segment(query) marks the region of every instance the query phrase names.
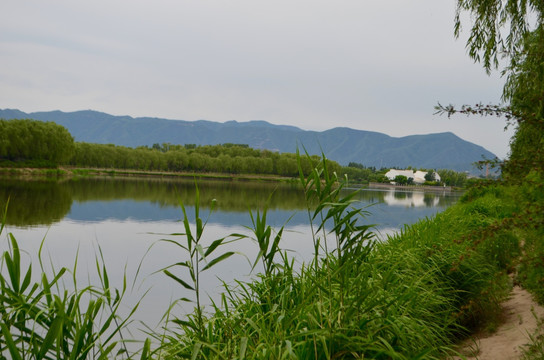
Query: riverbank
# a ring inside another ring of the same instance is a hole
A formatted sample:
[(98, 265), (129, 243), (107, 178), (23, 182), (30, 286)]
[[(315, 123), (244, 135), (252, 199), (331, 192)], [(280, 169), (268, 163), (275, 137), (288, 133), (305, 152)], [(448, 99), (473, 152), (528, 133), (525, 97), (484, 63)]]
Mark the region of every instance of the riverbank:
[(482, 332), (471, 336), (461, 344), (458, 350), (463, 357), (457, 356), (452, 360), (507, 360), (532, 359), (531, 355), (541, 359), (538, 354), (531, 354), (535, 349), (534, 340), (541, 341), (544, 337), (544, 307), (535, 302), (531, 294), (526, 290), (516, 285), (505, 302), (501, 306), (501, 321), (493, 332)]
[(104, 176), (146, 177), (165, 178), (196, 179), (238, 181), (282, 182), (296, 182), (296, 178), (273, 175), (237, 174), (205, 173), (189, 172), (175, 172), (153, 171), (130, 170), (116, 169), (94, 168), (59, 167), (57, 168), (0, 168), (0, 176), (17, 176), (27, 178), (48, 178), (57, 177)]
[(468, 192), (460, 203), (435, 216), (406, 227), (383, 242), (372, 242), (372, 235), (367, 233), (347, 214), (335, 218), (336, 209), (349, 203), (349, 198), (339, 199), (324, 191), (314, 177), (311, 181), (317, 188), (304, 187), (311, 198), (318, 196), (317, 212), (310, 211), (316, 221), (315, 228), (320, 229), (326, 219), (335, 223), (337, 231), (330, 234), (315, 233), (315, 237), (338, 236), (338, 248), (331, 252), (316, 246), (316, 259), (296, 273), (285, 257), (273, 266), (272, 270), (250, 283), (240, 283), (235, 287), (226, 287), (224, 304), (217, 304), (211, 314), (193, 313), (179, 322), (161, 348), (168, 357), (183, 358), (199, 355), (205, 358), (231, 358), (241, 354), (267, 354), (266, 358), (336, 358), (441, 359), (453, 356), (456, 343), (474, 332), (495, 327), (501, 320), (501, 304), (511, 290), (510, 274), (522, 250), (517, 226), (506, 226), (520, 209), (514, 195), (517, 190), (498, 187), (481, 188)]
[[(502, 316), (501, 306), (511, 289), (511, 273), (518, 268), (518, 281), (525, 286), (530, 280), (541, 281), (542, 275), (528, 275), (527, 271), (539, 269), (522, 259), (526, 255), (540, 254), (531, 247), (542, 242), (542, 212), (535, 212), (525, 220), (521, 215), (528, 207), (523, 198), (529, 196), (528, 189), (495, 185), (475, 188), (465, 193), (459, 203), (443, 212), (410, 226), (382, 241), (377, 241), (362, 209), (352, 209), (353, 198), (341, 193), (335, 175), (317, 170), (306, 179), (300, 179), (307, 203), (308, 217), (312, 223), (314, 259), (305, 264), (292, 264), (295, 260), (282, 251), (280, 244), (283, 229), (273, 229), (266, 223), (266, 209), (252, 215), (253, 228), (248, 228), (261, 252), (253, 259), (247, 259), (262, 271), (249, 282), (236, 281), (225, 285), (219, 301), (209, 308), (202, 308), (198, 302), (202, 292), (199, 274), (232, 255), (232, 251), (222, 252), (222, 244), (232, 237), (223, 233), (220, 240), (211, 241), (207, 235), (206, 222), (199, 218), (199, 193), (195, 192), (195, 219), (183, 209), (184, 233), (179, 241), (167, 240), (170, 245), (185, 251), (189, 260), (164, 265), (163, 275), (183, 290), (186, 297), (177, 300), (195, 311), (182, 313), (173, 305), (164, 309), (168, 320), (160, 334), (148, 333), (156, 343), (145, 342), (136, 358), (250, 358), (254, 359), (277, 358), (328, 359), (333, 358), (416, 359), (442, 359), (454, 356), (457, 342), (475, 332), (497, 328)], [(18, 314), (1, 329), (5, 335), (25, 315), (9, 301), (3, 305), (8, 314)], [(55, 328), (48, 319), (57, 318), (55, 311), (64, 312), (61, 304), (47, 306), (37, 312), (49, 314), (40, 325), (46, 330)], [(95, 295), (104, 304), (111, 300), (107, 276), (100, 276), (105, 279)], [(324, 246), (328, 237), (337, 245), (333, 249)], [(34, 320), (35, 309), (30, 308), (28, 323)], [(25, 344), (27, 334), (12, 344)], [(15, 254), (8, 260), (5, 252), (6, 264), (14, 264)], [(100, 329), (102, 325), (97, 321), (91, 328)], [(41, 302), (28, 298), (30, 302), (41, 306)], [(18, 268), (9, 273), (24, 274)], [(3, 285), (15, 281), (6, 277)], [(25, 279), (26, 288), (35, 286)], [(331, 232), (323, 231), (327, 222)], [(17, 278), (14, 287), (21, 288)], [(72, 341), (68, 333), (65, 342)], [(45, 291), (34, 292), (41, 296)], [(36, 289), (43, 285), (38, 281)]]
[[(285, 183), (297, 183), (299, 178), (273, 175), (206, 173), (198, 172), (176, 172), (154, 171), (130, 170), (123, 169), (89, 168), (66, 167), (50, 168), (20, 168), (0, 167), (0, 176), (15, 176), (25, 178), (65, 178), (83, 176), (108, 176), (113, 177), (117, 176), (150, 178), (191, 179), (214, 180), (237, 181), (276, 182)], [(401, 185), (397, 185), (386, 183), (381, 183), (371, 182), (367, 184), (353, 184), (355, 185), (372, 189), (389, 189), (415, 191), (450, 192), (455, 190), (450, 186)]]

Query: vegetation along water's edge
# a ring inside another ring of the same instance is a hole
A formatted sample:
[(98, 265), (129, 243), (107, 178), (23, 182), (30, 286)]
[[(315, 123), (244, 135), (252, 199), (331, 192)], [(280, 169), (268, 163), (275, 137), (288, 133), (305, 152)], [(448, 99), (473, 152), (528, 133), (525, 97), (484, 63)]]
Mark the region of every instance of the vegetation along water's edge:
[[(197, 352), (205, 358), (235, 357), (262, 358), (387, 358), (404, 359), (449, 357), (454, 342), (483, 327), (493, 327), (500, 318), (500, 304), (511, 288), (510, 274), (515, 268), (521, 251), (520, 238), (529, 238), (532, 231), (517, 223), (521, 206), (517, 188), (490, 186), (470, 190), (460, 203), (431, 219), (423, 220), (383, 242), (375, 242), (369, 229), (354, 223), (344, 227), (353, 214), (349, 212), (335, 219), (335, 213), (350, 199), (336, 199), (322, 216), (334, 222), (332, 233), (319, 235), (323, 220), (317, 220), (314, 241), (319, 242), (325, 236), (336, 237), (338, 246), (329, 252), (316, 246), (320, 255), (297, 272), (286, 256), (270, 266), (255, 282), (226, 289), (223, 302), (215, 305), (211, 314), (195, 313), (178, 321), (179, 329), (170, 334), (163, 349), (169, 357), (189, 357)], [(318, 188), (306, 187), (308, 199), (319, 196), (319, 203), (329, 202), (334, 194), (323, 192), (316, 181), (305, 180)], [(267, 245), (261, 247), (263, 258), (271, 259), (270, 252), (282, 252)], [(315, 210), (309, 207), (308, 211), (310, 219), (319, 219), (320, 206)]]
[[(134, 352), (124, 345), (132, 340), (125, 328), (130, 319), (119, 314), (126, 288), (111, 289), (106, 267), (97, 255), (98, 283), (79, 289), (77, 284), (69, 285), (73, 269), (53, 269), (48, 272), (40, 260), (43, 276), (34, 280), (32, 269), (23, 264), (17, 239), (6, 233), (9, 249), (2, 255), (0, 350), (14, 358), (67, 358), (69, 353), (85, 359), (92, 352), (104, 357), (177, 358), (324, 358), (443, 358), (451, 355), (456, 342), (481, 327), (493, 328), (499, 317), (500, 302), (510, 290), (510, 274), (517, 270), (517, 280), (542, 301), (542, 226), (543, 182), (538, 157), (525, 166), (524, 157), (504, 164), (504, 182), (475, 181), (460, 203), (431, 219), (425, 219), (380, 243), (365, 220), (365, 210), (350, 207), (355, 195), (341, 193), (347, 179), (378, 180), (388, 181), (382, 172), (358, 166), (341, 167), (335, 162), (309, 155), (268, 153), (233, 144), (203, 147), (149, 148), (131, 149), (107, 145), (74, 143), (67, 131), (53, 124), (12, 120), (0, 123), (5, 135), (16, 129), (26, 135), (2, 141), (3, 171), (9, 175), (21, 172), (56, 177), (71, 173), (78, 176), (101, 175), (190, 176), (214, 177), (213, 166), (231, 165), (221, 176), (239, 175), (241, 179), (270, 178), (296, 178), (304, 192), (309, 220), (313, 227), (314, 260), (297, 267), (281, 242), (283, 229), (273, 229), (266, 223), (266, 206), (251, 214), (253, 238), (259, 251), (253, 262), (258, 275), (252, 282), (226, 286), (220, 302), (206, 308), (202, 307), (200, 274), (236, 254), (222, 250), (222, 245), (232, 240), (244, 241), (241, 235), (233, 234), (220, 239), (207, 239), (205, 228), (206, 221), (200, 217), (198, 190), (195, 197), (195, 214), (188, 214), (181, 203), (184, 216), (179, 235), (166, 242), (185, 251), (190, 259), (164, 265), (163, 274), (193, 295), (176, 301), (190, 303), (195, 310), (188, 314), (176, 313), (174, 305), (165, 311), (165, 329), (160, 332), (147, 330), (148, 340)], [(47, 133), (65, 142), (63, 147), (30, 147), (42, 143), (39, 137)], [(327, 248), (327, 238), (337, 245)], [(450, 178), (466, 180), (452, 173)]]
[[(297, 268), (281, 243), (282, 229), (272, 229), (266, 222), (266, 206), (251, 216), (253, 224), (252, 236), (260, 252), (253, 261), (260, 274), (252, 281), (226, 286), (219, 302), (205, 308), (201, 305), (200, 274), (235, 254), (221, 250), (223, 243), (241, 237), (233, 233), (221, 239), (208, 239), (204, 222), (199, 213), (199, 192), (195, 197), (195, 212), (190, 214), (183, 208), (183, 234), (168, 240), (171, 246), (184, 249), (190, 258), (175, 264), (165, 264), (163, 274), (193, 295), (176, 301), (193, 303), (194, 311), (188, 314), (177, 313), (174, 306), (164, 310), (167, 321), (162, 331), (147, 330), (148, 340), (131, 352), (122, 344), (131, 340), (123, 328), (131, 318), (121, 318), (118, 313), (126, 289), (111, 289), (106, 267), (97, 260), (100, 283), (84, 288), (67, 285), (72, 277), (67, 269), (59, 269), (38, 279), (22, 263), (17, 241), (8, 234), (11, 248), (2, 255), (1, 287), (2, 317), (0, 350), (14, 358), (25, 358), (26, 354), (43, 355), (49, 358), (68, 358), (68, 354), (79, 353), (83, 359), (92, 351), (105, 357), (156, 358), (250, 359), (281, 358), (305, 359), (362, 358), (388, 359), (443, 358), (450, 356), (455, 343), (475, 330), (492, 326), (499, 318), (500, 303), (511, 287), (510, 273), (518, 269), (517, 281), (538, 291), (538, 282), (542, 275), (532, 263), (542, 232), (542, 215), (537, 212), (531, 220), (523, 216), (527, 204), (526, 197), (543, 196), (530, 187), (508, 186), (494, 183), (474, 188), (466, 193), (460, 203), (433, 217), (407, 227), (384, 242), (377, 242), (371, 228), (364, 220), (365, 210), (351, 208), (352, 195), (341, 194), (342, 182), (335, 174), (327, 171), (327, 159), (322, 159), (307, 176), (300, 172), (299, 179), (306, 197), (308, 218), (314, 226), (313, 238), (315, 253), (314, 260)], [(324, 246), (326, 237), (337, 243), (333, 249)], [(95, 299), (87, 304), (86, 293)], [(76, 290), (64, 291), (63, 286)]]

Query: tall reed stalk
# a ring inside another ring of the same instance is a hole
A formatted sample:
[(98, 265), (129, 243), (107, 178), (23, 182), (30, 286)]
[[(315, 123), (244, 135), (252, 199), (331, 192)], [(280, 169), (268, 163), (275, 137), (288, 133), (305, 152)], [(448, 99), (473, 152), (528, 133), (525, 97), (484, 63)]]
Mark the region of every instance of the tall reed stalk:
[[(107, 359), (117, 357), (129, 358), (130, 356), (122, 338), (122, 332), (126, 327), (138, 306), (133, 307), (127, 316), (120, 318), (119, 313), (126, 286), (120, 291), (111, 288), (105, 265), (97, 260), (97, 268), (101, 283), (100, 287), (89, 285), (81, 289), (76, 285), (77, 256), (72, 271), (71, 286), (67, 287), (64, 283), (70, 280), (68, 268), (63, 267), (58, 270), (47, 271), (43, 266), (41, 250), (38, 255), (42, 274), (39, 280), (34, 279), (32, 263), (25, 267), (19, 245), (13, 234), (7, 233), (9, 249), (2, 254), (0, 262), (0, 358), (23, 359)], [(4, 228), (7, 204), (0, 230), (0, 236)], [(144, 359), (147, 353), (141, 353)], [(48, 276), (49, 271), (52, 277)]]
[[(185, 232), (169, 234), (173, 236), (180, 236), (185, 237), (185, 244), (174, 240), (164, 239), (162, 240), (183, 250), (182, 254), (188, 255), (188, 260), (183, 260), (162, 269), (164, 273), (184, 288), (194, 293), (195, 297), (195, 314), (196, 324), (192, 321), (183, 320), (178, 318), (174, 321), (180, 325), (192, 327), (203, 339), (205, 328), (203, 310), (201, 296), (201, 273), (212, 268), (212, 267), (234, 255), (234, 251), (228, 251), (217, 255), (218, 250), (221, 246), (233, 241), (233, 239), (228, 239), (230, 235), (213, 241), (208, 245), (204, 244), (203, 234), (208, 221), (215, 208), (216, 200), (212, 200), (210, 211), (205, 222), (200, 215), (200, 192), (198, 188), (198, 184), (195, 182), (196, 191), (195, 195), (194, 226), (193, 228), (185, 206), (180, 200), (180, 205), (183, 215), (182, 221)], [(175, 274), (169, 269), (180, 268), (188, 272), (190, 279), (189, 281), (183, 280), (181, 276)], [(191, 302), (192, 300), (184, 297), (178, 300), (186, 302)], [(234, 238), (241, 236), (233, 235)], [(210, 259), (213, 255), (214, 259)]]
[[(267, 222), (267, 205), (262, 211), (250, 212), (258, 253), (248, 272), (261, 263), (264, 271), (247, 282), (238, 281), (233, 285), (225, 285), (219, 301), (212, 301), (211, 312), (205, 311), (202, 304), (202, 273), (234, 255), (233, 251), (221, 251), (224, 245), (247, 236), (235, 233), (209, 242), (205, 237), (205, 228), (214, 208), (213, 202), (208, 218), (203, 221), (200, 211), (200, 195), (197, 184), (194, 220), (181, 201), (183, 232), (170, 235), (182, 237), (182, 241), (162, 240), (181, 250), (180, 262), (162, 268), (162, 272), (193, 295), (178, 300), (195, 303), (194, 312), (169, 322), (156, 350), (151, 350), (151, 342), (146, 340), (139, 354), (129, 354), (120, 335), (136, 308), (125, 319), (118, 316), (126, 285), (120, 290), (113, 289), (101, 255), (96, 262), (101, 285), (78, 289), (76, 281), (77, 256), (73, 271), (73, 286), (68, 288), (63, 283), (70, 271), (64, 267), (47, 276), (39, 253), (42, 274), (39, 280), (33, 280), (32, 265), (24, 266), (19, 245), (12, 234), (8, 234), (6, 248), (0, 259), (0, 358), (23, 359), (103, 359), (117, 357), (184, 359), (441, 359), (450, 355), (452, 342), (467, 333), (470, 328), (497, 314), (498, 305), (508, 286), (507, 272), (519, 252), (519, 240), (514, 232), (506, 228), (495, 231), (513, 211), (498, 192), (487, 191), (472, 197), (467, 196), (461, 203), (430, 219), (424, 219), (382, 242), (375, 241), (372, 226), (364, 223), (366, 211), (356, 205), (355, 194), (345, 192), (345, 180), (329, 170), (325, 157), (319, 161), (309, 160), (313, 167), (300, 180), (305, 195), (314, 251), (313, 260), (295, 267), (294, 258), (280, 248), (284, 227), (276, 232)], [(334, 237), (335, 247), (330, 249), (326, 237)], [(173, 315), (170, 307), (166, 316)]]
[[(465, 327), (491, 313), (500, 299), (506, 278), (497, 266), (508, 263), (504, 253), (491, 246), (475, 246), (468, 240), (459, 240), (493, 221), (494, 213), (488, 211), (498, 204), (491, 200), (473, 205), (461, 206), (411, 226), (384, 242), (376, 242), (370, 225), (364, 223), (366, 210), (357, 205), (355, 194), (345, 191), (346, 180), (329, 171), (325, 157), (319, 161), (311, 158), (312, 169), (300, 170), (300, 180), (305, 195), (314, 251), (313, 260), (297, 269), (292, 256), (288, 256), (280, 247), (284, 227), (276, 232), (266, 223), (267, 208), (250, 214), (253, 226), (252, 232), (260, 249), (252, 265), (262, 262), (263, 272), (249, 282), (238, 281), (235, 286), (226, 284), (220, 301), (212, 304), (213, 313), (202, 317), (201, 322), (192, 317), (176, 331), (172, 331), (164, 348), (172, 358), (235, 359), (435, 359), (447, 357), (452, 340), (464, 333)], [(484, 215), (475, 223), (473, 209)], [(335, 248), (327, 246), (327, 237), (334, 239)], [(304, 163), (299, 158), (299, 168)]]

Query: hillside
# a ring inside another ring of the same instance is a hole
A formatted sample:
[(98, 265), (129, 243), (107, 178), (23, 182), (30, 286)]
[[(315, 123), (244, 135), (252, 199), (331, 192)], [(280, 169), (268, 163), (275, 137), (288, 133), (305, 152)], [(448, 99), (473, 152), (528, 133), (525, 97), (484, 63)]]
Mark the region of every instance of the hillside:
[(461, 171), (475, 171), (471, 164), (485, 157), (494, 159), (495, 155), (480, 146), (462, 139), (452, 133), (442, 133), (423, 135), (415, 135), (397, 138), (382, 133), (344, 128), (335, 128), (321, 132), (303, 130), (294, 126), (274, 125), (264, 121), (254, 121), (244, 122), (230, 121), (222, 123), (203, 120), (195, 121), (171, 120), (147, 117), (135, 118), (128, 116), (115, 116), (91, 110), (68, 112), (55, 111), (27, 113), (18, 110), (6, 109), (0, 111), (0, 118), (6, 119), (23, 118), (55, 122), (67, 128), (77, 141), (97, 143), (109, 143), (133, 147), (157, 143), (190, 144), (204, 145), (211, 144), (234, 143), (247, 144), (251, 147), (282, 152), (295, 152), (297, 147), (304, 147), (310, 154), (320, 154), (322, 150), (327, 157), (344, 165), (354, 162), (377, 167), (402, 167), (411, 166), (436, 169), (445, 168)]

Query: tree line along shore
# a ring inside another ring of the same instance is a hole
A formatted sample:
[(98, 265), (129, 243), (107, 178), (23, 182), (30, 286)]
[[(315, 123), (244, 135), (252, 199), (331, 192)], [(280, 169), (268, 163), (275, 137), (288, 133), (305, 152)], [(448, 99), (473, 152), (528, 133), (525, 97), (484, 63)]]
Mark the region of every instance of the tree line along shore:
[[(63, 168), (70, 172), (74, 169), (87, 169), (87, 171), (74, 171), (80, 174), (116, 173), (130, 175), (138, 174), (145, 175), (174, 176), (195, 175), (213, 178), (238, 178), (270, 180), (272, 178), (281, 179), (297, 177), (299, 173), (299, 165), (305, 175), (309, 174), (315, 163), (319, 162), (320, 156), (300, 157), (292, 153), (280, 153), (267, 150), (258, 150), (242, 144), (227, 144), (198, 146), (194, 144), (176, 145), (167, 143), (133, 148), (108, 144), (96, 144), (74, 141), (70, 133), (63, 127), (52, 122), (44, 122), (26, 119), (0, 120), (0, 168), (47, 168), (52, 169)], [(347, 176), (350, 182), (365, 184), (372, 182), (390, 182), (385, 176), (388, 168), (378, 169), (353, 162), (344, 167), (334, 161), (328, 160), (329, 171)], [(438, 170), (442, 183), (448, 186), (463, 187), (470, 181), (465, 173), (460, 173), (447, 169)], [(48, 173), (54, 174), (55, 170)]]

